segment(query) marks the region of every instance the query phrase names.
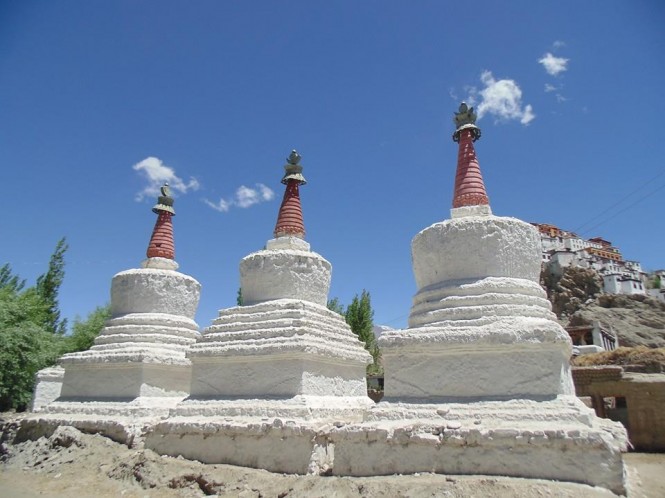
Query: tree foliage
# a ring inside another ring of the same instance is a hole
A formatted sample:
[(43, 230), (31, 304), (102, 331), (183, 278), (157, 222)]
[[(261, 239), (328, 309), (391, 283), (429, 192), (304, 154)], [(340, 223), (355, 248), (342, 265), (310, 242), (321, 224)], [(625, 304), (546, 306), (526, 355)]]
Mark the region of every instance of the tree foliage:
[(351, 303), (345, 309), (337, 297), (330, 299), (327, 303), (327, 308), (344, 316), (345, 320), (352, 330), (364, 344), (366, 350), (373, 356), (373, 364), (369, 365), (367, 370), (369, 374), (376, 374), (381, 372), (381, 367), (380, 362), (381, 354), (374, 333), (374, 324), (373, 322), (374, 312), (371, 305), (371, 300), (369, 292), (363, 289), (360, 296), (356, 294)]
[(364, 289), (360, 296), (355, 295), (350, 305), (347, 307), (345, 315), (346, 321), (353, 331), (366, 346), (368, 351), (375, 342), (373, 331), (373, 317), (374, 313), (371, 306), (370, 294)]
[(8, 289), (14, 292), (19, 292), (24, 288), (25, 284), (25, 280), (20, 279), (17, 275), (14, 275), (9, 264), (8, 263), (0, 267), (0, 289)]
[(60, 337), (49, 332), (42, 325), (47, 307), (37, 292), (32, 289), (18, 293), (13, 285), (0, 288), (0, 410), (14, 409), (21, 410), (26, 408), (31, 398), (35, 375), (38, 370), (53, 363), (59, 354), (59, 343)]
[(64, 346), (62, 350), (63, 353), (82, 351), (89, 349), (93, 344), (95, 339), (99, 334), (103, 328), (106, 322), (111, 316), (111, 309), (109, 304), (104, 306), (99, 306), (89, 314), (85, 320), (81, 320), (78, 316), (73, 322), (71, 335), (64, 338)]
[(101, 307), (92, 312), (86, 321), (76, 320), (72, 336), (64, 336), (66, 321), (61, 320), (58, 299), (59, 288), (64, 278), (64, 254), (68, 247), (63, 238), (58, 243), (49, 263), (48, 271), (39, 277), (35, 286), (25, 289), (25, 281), (13, 273), (10, 266), (6, 264), (0, 268), (0, 410), (16, 409), (23, 410), (28, 406), (34, 387), (35, 375), (40, 369), (53, 365), (59, 356), (64, 353), (88, 348), (103, 325), (109, 313), (108, 307)]
[(327, 307), (328, 309), (337, 313), (343, 316), (345, 316), (345, 312), (344, 307), (339, 301), (339, 300), (337, 297), (330, 299), (327, 302)]
[(60, 315), (58, 297), (60, 287), (64, 279), (64, 270), (65, 264), (64, 259), (64, 255), (68, 248), (65, 238), (64, 237), (57, 242), (54, 253), (51, 255), (47, 272), (38, 278), (35, 288), (36, 291), (48, 306), (48, 311), (44, 325), (49, 332), (56, 334), (64, 334), (66, 330), (66, 319), (61, 320)]

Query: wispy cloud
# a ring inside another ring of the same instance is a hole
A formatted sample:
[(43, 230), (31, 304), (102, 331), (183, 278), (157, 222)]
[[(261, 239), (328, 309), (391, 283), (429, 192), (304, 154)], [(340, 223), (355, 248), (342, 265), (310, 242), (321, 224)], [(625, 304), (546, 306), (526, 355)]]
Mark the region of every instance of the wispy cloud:
[(218, 202), (213, 202), (207, 199), (203, 199), (203, 202), (210, 207), (220, 212), (228, 212), (232, 207), (247, 208), (260, 203), (272, 200), (275, 196), (275, 192), (265, 185), (260, 183), (256, 183), (255, 188), (250, 188), (242, 184), (236, 191), (233, 196), (226, 198), (220, 198)]
[(560, 40), (555, 40), (557, 41), (554, 41), (552, 46), (555, 51), (565, 46), (566, 46), (566, 44), (565, 42)]
[(548, 83), (546, 83), (544, 89), (545, 93), (555, 92), (557, 89), (557, 87)]
[(203, 202), (210, 207), (220, 212), (228, 212), (231, 206), (231, 204), (227, 201), (223, 199), (220, 199), (217, 204), (205, 198), (204, 197)]
[(497, 121), (519, 120), (521, 124), (528, 125), (535, 117), (532, 106), (522, 104), (522, 91), (519, 86), (514, 80), (506, 79), (496, 80), (491, 72), (486, 70), (481, 75), (481, 81), (485, 87), (481, 90), (477, 90), (474, 86), (468, 89), (470, 95), (469, 102), (474, 104), (478, 101), (477, 110), (479, 120), (486, 115), (491, 115), (495, 117)]
[(552, 53), (547, 52), (542, 58), (537, 61), (542, 64), (548, 74), (555, 76), (567, 70), (567, 66), (569, 59), (561, 57), (555, 57)]
[(186, 182), (177, 176), (174, 169), (164, 164), (159, 158), (150, 156), (134, 165), (133, 169), (138, 172), (147, 180), (148, 184), (144, 189), (137, 193), (135, 197), (136, 201), (141, 201), (146, 197), (154, 197), (159, 195), (159, 189), (164, 183), (168, 183), (172, 191), (184, 194), (190, 191), (197, 191), (200, 187), (200, 183), (196, 178), (192, 177)]

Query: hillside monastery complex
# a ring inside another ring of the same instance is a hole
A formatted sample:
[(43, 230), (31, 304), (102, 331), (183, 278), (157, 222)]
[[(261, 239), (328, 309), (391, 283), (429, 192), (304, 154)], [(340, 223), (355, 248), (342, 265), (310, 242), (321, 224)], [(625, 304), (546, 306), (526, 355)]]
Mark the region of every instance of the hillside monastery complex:
[[(379, 340), (385, 371), (385, 397), (377, 404), (367, 397), (365, 371), (372, 359), (341, 316), (326, 308), (332, 265), (306, 242), (299, 189), (306, 183), (299, 153), (289, 155), (282, 180), (285, 190), (272, 239), (239, 262), (243, 305), (225, 309), (202, 332), (194, 319), (202, 287), (195, 279), (178, 271), (173, 240), (173, 200), (166, 185), (154, 209), (157, 219), (142, 267), (115, 274), (111, 284), (112, 316), (90, 350), (62, 356), (59, 367), (40, 372), (33, 411), (24, 428), (36, 437), (64, 424), (103, 434), (130, 445), (143, 445), (161, 454), (287, 473), (348, 476), (372, 476), (423, 472), (514, 476), (580, 482), (625, 494), (625, 475), (622, 457), (628, 441), (622, 424), (599, 418), (576, 397), (569, 364), (572, 348), (569, 334), (558, 324), (540, 282), (543, 230), (516, 218), (493, 216), (474, 146), (481, 135), (473, 109), (462, 103), (454, 119), (458, 153), (451, 218), (422, 229), (412, 240), (412, 259), (417, 288), (406, 329), (384, 331)], [(598, 251), (611, 251), (600, 240)]]

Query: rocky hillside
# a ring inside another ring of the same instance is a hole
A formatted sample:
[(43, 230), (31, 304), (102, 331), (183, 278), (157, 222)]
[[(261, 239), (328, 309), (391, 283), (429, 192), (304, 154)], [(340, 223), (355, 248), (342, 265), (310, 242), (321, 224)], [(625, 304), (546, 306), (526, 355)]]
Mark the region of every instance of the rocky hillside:
[(620, 346), (645, 346), (653, 348), (665, 348), (665, 304), (655, 299), (637, 295), (633, 296), (605, 294), (601, 294), (602, 280), (595, 270), (569, 267), (560, 276), (549, 273), (546, 268), (541, 275), (541, 282), (546, 290), (554, 311), (564, 327), (589, 324), (597, 320), (611, 326), (618, 336)]
[(573, 325), (589, 324), (595, 320), (611, 325), (618, 336), (620, 346), (645, 346), (653, 348), (665, 348), (665, 304), (654, 299), (638, 295), (634, 296), (602, 294), (591, 301), (583, 304), (569, 317), (568, 324)]

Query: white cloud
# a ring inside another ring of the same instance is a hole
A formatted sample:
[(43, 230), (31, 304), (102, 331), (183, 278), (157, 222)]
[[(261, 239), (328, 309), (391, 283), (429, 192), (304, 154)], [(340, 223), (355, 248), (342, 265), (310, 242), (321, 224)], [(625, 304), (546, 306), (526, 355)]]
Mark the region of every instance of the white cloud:
[(200, 184), (196, 178), (192, 177), (186, 182), (176, 175), (174, 169), (164, 164), (159, 158), (153, 157), (148, 157), (134, 165), (133, 169), (141, 174), (147, 180), (148, 184), (144, 189), (136, 194), (135, 199), (140, 201), (147, 197), (157, 197), (160, 193), (160, 188), (164, 183), (168, 183), (172, 191), (184, 194), (191, 190), (194, 191), (200, 189)]
[(532, 107), (530, 104), (525, 106), (524, 110), (521, 117), (520, 118), (520, 123), (524, 125), (527, 125), (536, 117)]
[(560, 103), (564, 102), (568, 100), (568, 98), (563, 95), (560, 91), (562, 87), (562, 85), (558, 86), (552, 85), (548, 83), (546, 83), (544, 89), (545, 92), (548, 93), (555, 92), (555, 97), (557, 102)]
[(204, 200), (202, 201), (210, 207), (218, 211), (222, 212), (226, 212), (230, 209), (230, 205), (229, 202), (224, 200), (225, 199), (220, 199), (218, 203), (216, 204), (212, 202), (207, 199), (202, 199)]
[(254, 186), (257, 188), (250, 188), (244, 185), (240, 186), (232, 197), (226, 199), (222, 198), (216, 203), (212, 202), (207, 199), (203, 199), (204, 203), (210, 207), (220, 212), (227, 212), (234, 206), (241, 208), (248, 208), (256, 204), (269, 201), (275, 197), (275, 193), (270, 188), (263, 184), (259, 183)]
[(565, 46), (566, 46), (566, 44), (565, 42), (560, 40), (557, 40), (553, 42), (553, 49), (556, 50)]
[(479, 91), (475, 88), (469, 88), (470, 96), (468, 102), (474, 103), (480, 100), (480, 102), (477, 106), (477, 111), (479, 119), (488, 114), (493, 116), (499, 121), (518, 120), (525, 125), (529, 124), (535, 117), (532, 106), (528, 105), (523, 106), (522, 101), (522, 91), (515, 81), (507, 79), (496, 80), (490, 71), (484, 71), (481, 75), (481, 81), (486, 87)]
[(235, 204), (241, 208), (246, 208), (258, 203), (260, 198), (257, 190), (249, 188), (243, 185), (241, 185), (236, 192), (236, 200)]
[(261, 198), (265, 201), (269, 201), (273, 199), (275, 195), (274, 191), (273, 191), (268, 187), (266, 185), (258, 183), (257, 186), (259, 189), (261, 196)]
[(553, 54), (548, 52), (542, 58), (537, 61), (542, 64), (548, 74), (555, 76), (562, 72), (567, 71), (567, 65), (570, 59), (554, 56)]

